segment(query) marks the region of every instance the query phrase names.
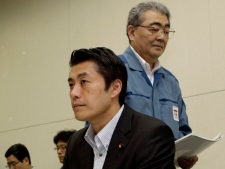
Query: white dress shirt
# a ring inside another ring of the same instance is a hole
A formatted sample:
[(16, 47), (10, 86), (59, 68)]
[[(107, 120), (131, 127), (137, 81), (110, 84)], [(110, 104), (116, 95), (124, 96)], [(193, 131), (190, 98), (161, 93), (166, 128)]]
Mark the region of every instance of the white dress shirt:
[(89, 127), (84, 137), (87, 142), (89, 143), (93, 150), (94, 154), (94, 165), (93, 169), (102, 169), (107, 153), (111, 138), (116, 126), (119, 119), (124, 108), (124, 105), (122, 105), (122, 106), (118, 112), (104, 128), (100, 131), (99, 131), (97, 135), (96, 134), (93, 129), (91, 125)]
[(159, 60), (157, 60), (154, 64), (154, 66), (152, 70), (151, 69), (149, 64), (131, 47), (133, 46), (130, 46), (131, 50), (135, 53), (135, 55), (139, 61), (142, 66), (148, 77), (151, 82), (152, 86), (154, 82), (154, 72), (160, 68), (161, 66)]

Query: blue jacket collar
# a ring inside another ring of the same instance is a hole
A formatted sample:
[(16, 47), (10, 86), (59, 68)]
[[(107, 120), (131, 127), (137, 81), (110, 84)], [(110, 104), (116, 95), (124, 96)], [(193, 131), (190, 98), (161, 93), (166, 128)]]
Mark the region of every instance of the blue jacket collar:
[(135, 55), (135, 54), (131, 49), (129, 46), (125, 51), (124, 54), (123, 54), (127, 61), (130, 68), (138, 71), (143, 71), (143, 69), (139, 61)]
[[(139, 61), (135, 55), (135, 53), (130, 49), (132, 48), (128, 47), (123, 54), (126, 59), (128, 63), (128, 65), (131, 69), (136, 70), (142, 72), (144, 71), (142, 66)], [(172, 74), (166, 70), (166, 69), (162, 67), (155, 72), (163, 74), (170, 74), (168, 75)]]

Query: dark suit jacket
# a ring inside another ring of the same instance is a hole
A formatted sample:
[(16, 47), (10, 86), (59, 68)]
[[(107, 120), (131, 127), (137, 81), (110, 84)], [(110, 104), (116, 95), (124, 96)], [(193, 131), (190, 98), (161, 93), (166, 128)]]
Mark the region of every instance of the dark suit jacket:
[[(124, 109), (118, 122), (111, 139), (104, 164), (102, 169), (175, 169), (174, 162), (173, 164), (175, 151), (174, 138), (173, 134), (170, 128), (164, 123), (159, 120), (143, 114), (135, 112), (135, 111), (126, 105), (125, 105)], [(66, 156), (65, 154), (63, 169), (93, 169), (94, 156), (92, 148), (86, 141), (84, 138), (84, 136), (87, 130), (87, 126), (77, 132), (73, 135), (68, 143), (67, 147)], [(120, 149), (119, 145), (124, 145)]]

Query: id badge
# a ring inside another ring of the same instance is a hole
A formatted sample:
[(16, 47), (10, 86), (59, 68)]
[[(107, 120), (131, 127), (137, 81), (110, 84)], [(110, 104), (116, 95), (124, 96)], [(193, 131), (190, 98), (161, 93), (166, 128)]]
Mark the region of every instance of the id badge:
[(174, 106), (173, 107), (173, 119), (178, 122), (179, 122), (179, 114), (178, 107)]

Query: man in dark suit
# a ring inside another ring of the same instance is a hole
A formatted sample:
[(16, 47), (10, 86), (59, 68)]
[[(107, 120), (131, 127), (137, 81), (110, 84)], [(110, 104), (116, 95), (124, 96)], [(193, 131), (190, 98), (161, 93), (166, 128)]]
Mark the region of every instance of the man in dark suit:
[(124, 103), (126, 93), (127, 81), (127, 74), (125, 66), (121, 60), (110, 50), (106, 48), (93, 48), (91, 49), (81, 49), (73, 51), (71, 55), (70, 64), (71, 69), (69, 75), (68, 81), (70, 89), (70, 95), (72, 107), (77, 120), (84, 121), (89, 121), (90, 125), (76, 132), (70, 139), (67, 145), (67, 149), (64, 161), (63, 169), (176, 169), (173, 162), (175, 150), (173, 133), (169, 127), (164, 123), (152, 117), (136, 112)]

